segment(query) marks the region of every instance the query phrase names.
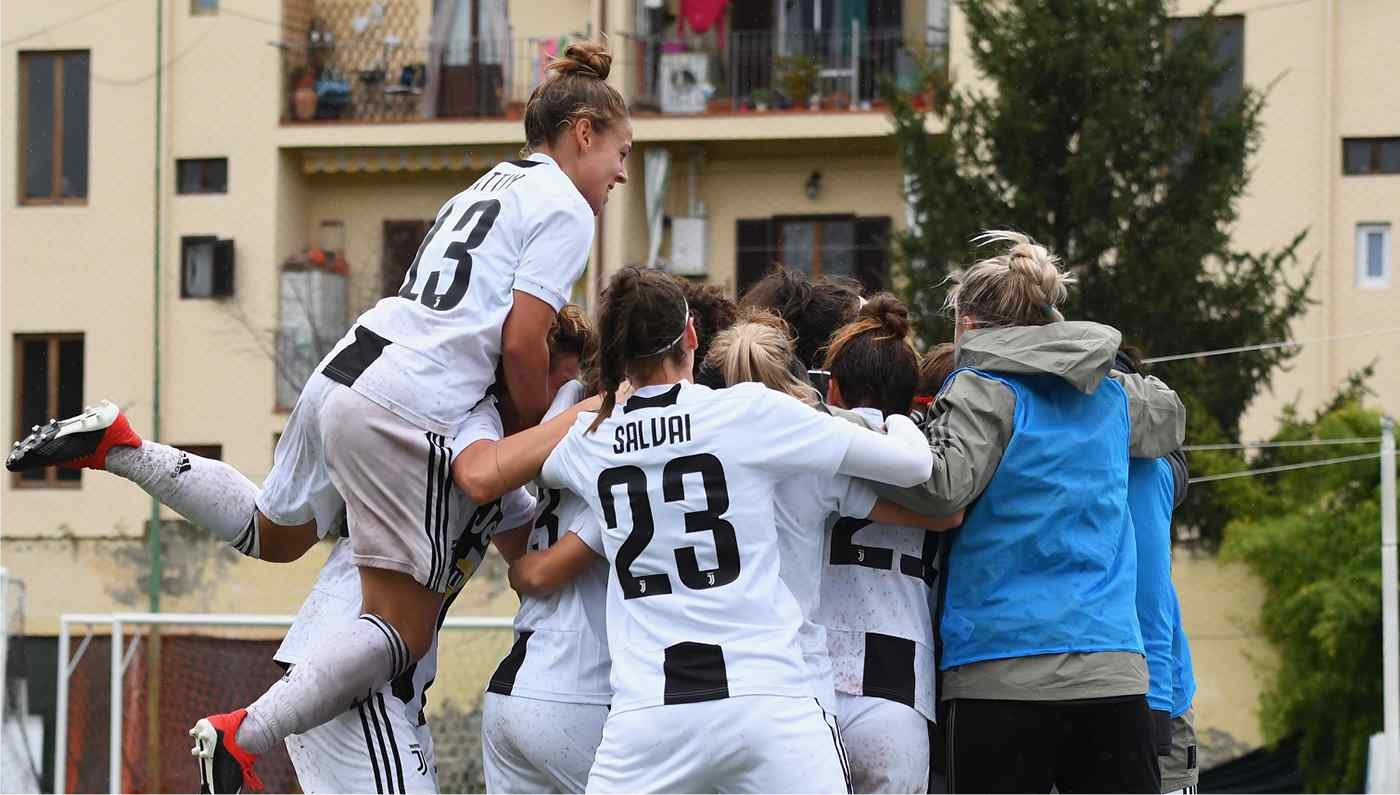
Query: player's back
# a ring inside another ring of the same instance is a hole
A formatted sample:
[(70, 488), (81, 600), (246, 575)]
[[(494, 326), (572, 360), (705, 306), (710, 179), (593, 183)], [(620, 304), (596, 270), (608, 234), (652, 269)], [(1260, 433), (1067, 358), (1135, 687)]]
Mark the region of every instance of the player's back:
[(773, 504), (777, 484), (786, 476), (823, 470), (834, 474), (849, 441), (843, 430), (813, 432), (825, 417), (792, 399), (752, 383), (718, 391), (685, 383), (641, 389), (590, 433), (585, 431), (595, 415), (584, 414), (544, 467), (551, 486), (571, 479), (603, 523), (603, 544), (615, 572), (609, 583), (608, 632), (613, 661), (614, 712), (645, 706), (708, 700), (748, 694), (814, 696), (817, 692), (797, 639), (803, 615), (782, 579)]
[(825, 626), (837, 691), (846, 693), (887, 698), (905, 703), (932, 719), (935, 710), (931, 600), (939, 572), (940, 534), (922, 529), (881, 524), (849, 516), (833, 515), (828, 519), (829, 538), (816, 621)]
[(589, 255), (594, 227), (593, 213), (573, 183), (548, 156), (537, 154), (527, 159), (501, 162), (442, 206), (409, 267), (400, 290), (364, 313), (327, 361), (326, 374), (352, 387), (389, 410), (429, 430), (449, 436), (493, 384), (501, 352), (502, 329), (517, 289), (536, 296), (558, 310), (565, 302)]

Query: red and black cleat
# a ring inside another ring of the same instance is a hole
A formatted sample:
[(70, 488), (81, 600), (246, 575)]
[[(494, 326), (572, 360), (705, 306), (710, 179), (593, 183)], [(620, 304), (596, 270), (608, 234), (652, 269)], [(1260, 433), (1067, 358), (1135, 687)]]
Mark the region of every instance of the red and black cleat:
[(21, 441), (15, 443), (7, 456), (6, 467), (9, 471), (20, 471), (49, 466), (76, 468), (104, 469), (107, 453), (114, 446), (140, 447), (141, 439), (131, 428), (125, 416), (115, 404), (104, 400), (73, 417), (62, 420), (51, 420), (43, 426), (34, 426), (31, 433)]
[(195, 742), (191, 752), (198, 762), (200, 777), (200, 793), (237, 793), (263, 790), (263, 784), (253, 769), (256, 757), (239, 746), (236, 741), (237, 731), (247, 714), (246, 709), (240, 709), (234, 712), (210, 716), (199, 720), (189, 733)]

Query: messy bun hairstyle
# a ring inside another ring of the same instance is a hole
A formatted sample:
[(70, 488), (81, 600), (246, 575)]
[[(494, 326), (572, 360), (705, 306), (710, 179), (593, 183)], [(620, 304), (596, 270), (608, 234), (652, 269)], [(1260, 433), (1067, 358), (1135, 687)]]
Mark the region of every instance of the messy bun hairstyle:
[(861, 299), (859, 283), (850, 280), (822, 278), (812, 283), (803, 273), (778, 265), (771, 270), (745, 293), (740, 302), (740, 308), (766, 309), (775, 313), (789, 325), (794, 336), (795, 351), (804, 368), (811, 369), (819, 366), (822, 352), (834, 332), (855, 317)]
[(657, 270), (629, 266), (622, 269), (612, 277), (602, 297), (598, 325), (598, 385), (604, 396), (602, 407), (589, 430), (593, 430), (612, 413), (615, 403), (614, 393), (624, 379), (630, 378), (636, 383), (651, 375), (667, 360), (682, 362), (687, 353), (682, 341), (690, 317), (683, 290), (676, 278)]
[(956, 278), (945, 304), (945, 309), (953, 309), (958, 316), (970, 315), (976, 318), (978, 326), (1042, 325), (1064, 319), (1058, 308), (1068, 297), (1068, 286), (1076, 281), (1072, 275), (1060, 269), (1060, 258), (1022, 233), (992, 229), (973, 239), (979, 245), (1010, 243), (1005, 253), (979, 261)]
[[(573, 304), (566, 304), (559, 312), (551, 325), (548, 335), (548, 344), (551, 357), (571, 354), (577, 356), (579, 361), (579, 379), (588, 387), (595, 386), (596, 380), (597, 336), (585, 312), (580, 306)], [(590, 388), (589, 393), (597, 391)]]
[(577, 42), (568, 45), (561, 56), (553, 60), (546, 68), (547, 76), (531, 93), (524, 110), (526, 149), (531, 151), (554, 142), (561, 131), (580, 119), (587, 118), (595, 128), (601, 130), (627, 115), (626, 105), (619, 93), (605, 81), (610, 71), (612, 56), (603, 44), (592, 42)]
[(884, 415), (908, 413), (919, 382), (919, 359), (909, 339), (910, 321), (908, 308), (896, 297), (882, 292), (870, 299), (859, 311), (855, 320), (838, 330), (833, 336), (827, 350), (825, 366), (838, 386), (843, 400), (849, 408), (862, 407), (879, 408)]
[(793, 340), (784, 321), (776, 315), (765, 310), (746, 310), (737, 323), (716, 335), (710, 346), (704, 365), (705, 369), (720, 373), (726, 386), (744, 382), (757, 382), (816, 407), (821, 399), (816, 390), (798, 375)]

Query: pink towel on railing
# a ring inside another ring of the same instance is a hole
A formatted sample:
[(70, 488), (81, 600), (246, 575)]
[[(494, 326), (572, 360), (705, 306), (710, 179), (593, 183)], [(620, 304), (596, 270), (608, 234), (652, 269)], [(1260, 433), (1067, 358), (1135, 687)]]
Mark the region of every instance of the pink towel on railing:
[(678, 24), (678, 35), (683, 35), (687, 21), (693, 31), (704, 34), (712, 25), (716, 26), (716, 33), (719, 41), (723, 42), (724, 35), (723, 26), (723, 13), (730, 0), (681, 0)]

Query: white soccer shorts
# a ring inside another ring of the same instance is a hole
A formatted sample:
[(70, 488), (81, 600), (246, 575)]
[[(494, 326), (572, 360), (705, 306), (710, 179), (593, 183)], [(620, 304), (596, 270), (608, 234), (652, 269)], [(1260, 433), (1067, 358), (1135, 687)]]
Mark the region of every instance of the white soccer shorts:
[(372, 698), (307, 732), (286, 737), (285, 743), (303, 793), (406, 793), (436, 794), (438, 789), (434, 749), (428, 725), (420, 726), (406, 715), (403, 703), (392, 694), (390, 685), (385, 684)]
[(631, 793), (707, 792), (736, 793), (849, 793), (844, 753), (833, 716), (824, 712), (814, 698), (753, 695), (707, 701), (640, 708), (608, 716), (587, 787), (589, 793)]
[(309, 377), (276, 445), (273, 466), (266, 477), (256, 499), (257, 510), (277, 525), (290, 526), (300, 525), (315, 519), (320, 537), (339, 534), (344, 531), (338, 526), (346, 507), (343, 499), (332, 483), (325, 463), (319, 416), (325, 397), (340, 386), (317, 370)]
[(578, 793), (584, 791), (608, 714), (606, 705), (557, 702), (487, 692), (484, 697), (482, 724), (482, 743), (486, 792), (491, 793)]
[(849, 757), (853, 792), (859, 793), (924, 793), (928, 790), (930, 756), (928, 721), (919, 712), (904, 704), (886, 699), (837, 692), (837, 718), (841, 736)]

